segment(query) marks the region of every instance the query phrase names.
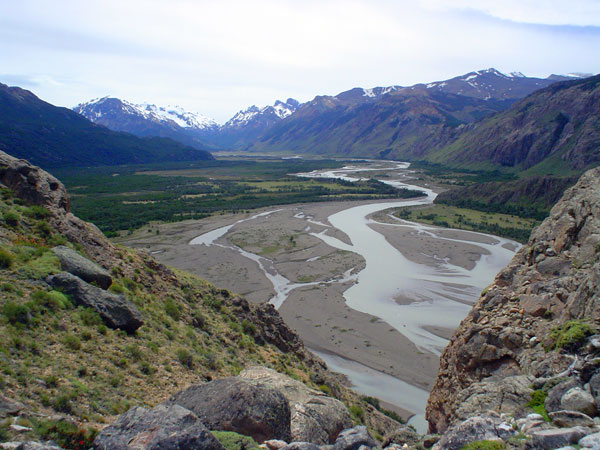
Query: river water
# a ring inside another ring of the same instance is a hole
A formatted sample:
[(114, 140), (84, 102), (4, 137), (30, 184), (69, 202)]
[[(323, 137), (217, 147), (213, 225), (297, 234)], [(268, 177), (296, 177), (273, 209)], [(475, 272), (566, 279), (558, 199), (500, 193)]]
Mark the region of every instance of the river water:
[[(407, 337), (420, 349), (439, 355), (448, 341), (428, 331), (429, 326), (454, 329), (466, 315), (483, 288), (492, 281), (497, 272), (509, 262), (519, 245), (513, 241), (487, 235), (485, 239), (467, 240), (449, 237), (443, 229), (399, 220), (395, 222), (377, 225), (392, 227), (410, 227), (420, 236), (480, 246), (484, 251), (471, 271), (442, 259), (434, 265), (420, 264), (408, 259), (371, 226), (377, 223), (370, 217), (375, 213), (391, 208), (431, 204), (437, 195), (429, 189), (407, 184), (408, 163), (382, 162), (344, 167), (338, 170), (316, 171), (297, 175), (315, 178), (338, 178), (350, 181), (361, 179), (358, 173), (387, 170), (389, 175), (382, 181), (395, 187), (424, 191), (426, 195), (416, 199), (372, 203), (349, 208), (327, 217), (329, 224), (347, 235), (351, 243), (347, 243), (328, 235), (325, 231), (311, 234), (332, 247), (357, 253), (365, 259), (366, 267), (356, 275), (342, 274), (328, 282), (343, 282), (354, 279), (355, 283), (343, 293), (347, 305), (356, 310), (378, 317)], [(376, 397), (415, 413), (410, 422), (420, 431), (425, 431), (424, 410), (428, 393), (424, 390), (350, 360), (333, 355), (318, 353), (331, 368), (347, 375), (358, 392)], [(275, 213), (280, 209), (264, 212), (199, 236), (191, 241), (190, 245), (217, 245), (231, 249), (256, 262), (274, 287), (275, 295), (270, 300), (278, 309), (293, 289), (320, 283), (294, 283), (278, 273), (271, 261), (261, 256), (253, 254), (231, 244), (215, 243), (237, 224)], [(412, 302), (396, 302), (399, 297), (412, 299)], [(461, 232), (460, 236), (469, 236), (469, 233)]]

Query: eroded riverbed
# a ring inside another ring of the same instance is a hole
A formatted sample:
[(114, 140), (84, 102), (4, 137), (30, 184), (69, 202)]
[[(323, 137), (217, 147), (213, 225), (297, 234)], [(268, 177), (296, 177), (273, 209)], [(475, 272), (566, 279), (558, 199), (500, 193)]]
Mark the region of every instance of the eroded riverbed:
[[(124, 244), (149, 249), (163, 262), (191, 271), (221, 287), (243, 294), (253, 301), (269, 301), (278, 307), (286, 322), (300, 333), (307, 346), (326, 355), (340, 355), (346, 363), (329, 359), (330, 363), (345, 369), (351, 380), (364, 392), (418, 414), (424, 409), (424, 399), (437, 371), (437, 357), (446, 342), (449, 332), (457, 326), (481, 291), (510, 259), (518, 246), (513, 242), (482, 234), (429, 227), (397, 220), (386, 213), (390, 208), (431, 202), (436, 193), (424, 188), (427, 195), (418, 199), (374, 202), (348, 202), (283, 206), (251, 214), (220, 216), (203, 220), (161, 225), (161, 235), (149, 235), (142, 230), (127, 239)], [(410, 184), (410, 174), (402, 163), (378, 163), (304, 175), (311, 176), (343, 177), (350, 180), (374, 173), (386, 173), (385, 182), (399, 187)], [(389, 393), (389, 377), (401, 380), (416, 388), (411, 395), (408, 389), (401, 401)], [(356, 368), (365, 367), (372, 371), (366, 378), (358, 379), (365, 370)], [(365, 379), (373, 383), (369, 389), (364, 387)], [(348, 369), (354, 360), (359, 366)]]

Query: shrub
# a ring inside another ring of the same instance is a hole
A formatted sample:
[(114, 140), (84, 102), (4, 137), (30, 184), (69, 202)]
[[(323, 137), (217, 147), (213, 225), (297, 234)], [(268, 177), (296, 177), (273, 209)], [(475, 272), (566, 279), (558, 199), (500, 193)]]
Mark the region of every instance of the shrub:
[(124, 349), (124, 353), (131, 359), (137, 362), (143, 359), (143, 354), (142, 352), (137, 345), (133, 344), (129, 344), (131, 345), (127, 345)]
[(192, 369), (194, 365), (193, 358), (193, 357), (190, 352), (185, 349), (181, 349), (177, 350), (177, 358), (180, 363), (184, 366), (190, 369)]
[(24, 210), (24, 214), (29, 217), (36, 219), (42, 219), (46, 218), (50, 215), (50, 211), (45, 208), (42, 206), (37, 205), (33, 205), (31, 206), (30, 206)]
[(48, 388), (58, 387), (58, 377), (55, 375), (49, 375), (45, 377), (44, 378), (44, 382)]
[(72, 334), (67, 334), (63, 339), (63, 344), (68, 348), (74, 351), (80, 350), (81, 348), (81, 343), (78, 337)]
[(29, 260), (24, 271), (25, 274), (33, 278), (43, 278), (49, 275), (60, 271), (60, 263), (57, 257), (51, 252), (46, 249), (41, 248), (35, 249), (34, 256), (40, 255), (39, 257)]
[(79, 317), (83, 324), (90, 326), (99, 326), (104, 324), (99, 314), (94, 310), (90, 308), (83, 308), (79, 313)]
[(54, 441), (62, 448), (77, 450), (81, 450), (91, 448), (98, 431), (93, 428), (84, 429), (71, 422), (63, 420), (55, 421), (47, 421), (43, 420), (36, 423), (34, 426), (36, 432), (45, 439)]
[(8, 211), (3, 214), (3, 218), (6, 224), (10, 226), (11, 227), (16, 227), (19, 223), (19, 215), (13, 211)]
[(109, 288), (109, 291), (119, 294), (125, 292), (125, 288), (119, 284), (115, 282), (113, 282)]
[(364, 412), (362, 408), (360, 406), (356, 405), (352, 405), (349, 409), (351, 415), (356, 419), (362, 422), (364, 419)]
[(140, 364), (139, 368), (141, 373), (145, 375), (151, 375), (155, 373), (156, 369), (150, 365), (147, 361), (142, 361)]
[(73, 407), (71, 401), (70, 396), (66, 395), (61, 395), (56, 397), (52, 403), (52, 407), (58, 412), (62, 412), (68, 414), (73, 414)]
[(237, 433), (228, 431), (210, 431), (213, 435), (221, 444), (226, 450), (260, 450), (258, 443), (248, 436), (241, 435)]
[(40, 306), (46, 309), (54, 311), (61, 309), (64, 309), (70, 306), (70, 302), (66, 296), (62, 293), (54, 290), (49, 292), (40, 290), (34, 292), (31, 296), (36, 306)]
[(462, 447), (461, 450), (504, 450), (506, 447), (505, 443), (501, 441), (483, 440), (478, 441), (474, 441)]
[(595, 334), (595, 329), (589, 324), (585, 322), (577, 320), (570, 320), (557, 327), (553, 327), (550, 332), (550, 338), (552, 342), (551, 348), (556, 349), (564, 349), (574, 351), (578, 349), (588, 336)]
[(15, 287), (9, 283), (2, 283), (0, 286), (0, 291), (7, 292), (15, 292)]
[(331, 390), (328, 385), (323, 384), (321, 385), (319, 385), (318, 388), (319, 390), (327, 395), (331, 395)]
[(251, 322), (246, 319), (244, 319), (241, 324), (243, 332), (248, 335), (255, 336), (257, 332), (257, 329), (255, 325)]
[(3, 249), (0, 249), (0, 269), (6, 268), (10, 268), (13, 264), (15, 258), (13, 254)]
[(35, 224), (34, 229), (35, 232), (44, 237), (49, 237), (52, 233), (52, 229), (49, 224), (45, 221), (39, 221)]
[(2, 309), (2, 313), (11, 324), (22, 324), (26, 325), (30, 323), (31, 317), (30, 311), (28, 307), (24, 305), (13, 303), (15, 302), (7, 302)]
[(173, 299), (167, 298), (164, 304), (164, 309), (167, 314), (174, 320), (177, 321), (180, 319), (181, 314), (179, 306), (172, 300)]

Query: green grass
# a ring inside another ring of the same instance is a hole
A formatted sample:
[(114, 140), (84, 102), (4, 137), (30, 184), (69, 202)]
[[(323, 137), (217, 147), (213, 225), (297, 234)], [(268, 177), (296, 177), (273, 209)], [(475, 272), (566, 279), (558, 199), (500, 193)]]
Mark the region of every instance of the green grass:
[(545, 408), (545, 401), (548, 393), (544, 390), (536, 390), (531, 393), (531, 397), (526, 406), (532, 409), (535, 413), (539, 414), (543, 417), (545, 421), (549, 422), (550, 420), (547, 412)]
[(109, 236), (114, 237), (117, 231), (136, 229), (152, 221), (176, 221), (188, 219), (198, 219), (223, 212), (236, 212), (276, 205), (356, 199), (404, 198), (419, 195), (411, 191), (399, 190), (375, 180), (369, 180), (352, 183), (342, 180), (319, 180), (295, 177), (290, 174), (321, 168), (341, 167), (344, 162), (325, 160), (267, 160), (210, 161), (209, 165), (190, 168), (189, 164), (174, 166), (168, 170), (150, 170), (146, 167), (130, 166), (111, 168), (110, 172), (104, 168), (64, 170), (59, 176), (69, 189), (73, 212), (83, 219), (94, 223)]
[(239, 434), (234, 432), (224, 431), (210, 431), (213, 435), (221, 444), (227, 450), (260, 450), (259, 444), (250, 437)]
[(539, 222), (533, 219), (527, 219), (512, 215), (496, 213), (488, 213), (475, 210), (445, 205), (435, 204), (420, 208), (405, 208), (397, 210), (394, 214), (398, 217), (407, 220), (434, 225), (487, 233), (509, 238), (526, 243), (532, 230)]
[(462, 447), (461, 450), (503, 450), (506, 448), (506, 444), (502, 441), (482, 440), (474, 441)]
[[(246, 365), (260, 365), (292, 373), (298, 379), (310, 384), (310, 370), (298, 359), (291, 359), (265, 340), (265, 332), (249, 307), (248, 317), (239, 318), (228, 300), (232, 295), (191, 275), (174, 269), (158, 269), (147, 256), (128, 249), (118, 249), (118, 262), (111, 271), (114, 282), (113, 287), (137, 305), (145, 324), (133, 334), (108, 328), (96, 312), (88, 308), (74, 307), (67, 296), (40, 283), (39, 278), (45, 274), (60, 270), (60, 264), (50, 249), (60, 239), (76, 251), (78, 247), (68, 242), (53, 229), (37, 226), (44, 211), (16, 201), (2, 191), (0, 197), (0, 214), (9, 210), (18, 212), (18, 226), (12, 227), (1, 220), (2, 250), (10, 254), (13, 263), (1, 269), (0, 304), (0, 389), (30, 406), (32, 414), (51, 416), (60, 412), (81, 423), (101, 425), (111, 417), (135, 405), (148, 406), (160, 403), (165, 397), (191, 383), (236, 374)], [(69, 435), (80, 437), (79, 430), (62, 430), (59, 425), (53, 423), (35, 428), (28, 438), (39, 440), (45, 436), (66, 443)], [(11, 439), (17, 437), (14, 431), (1, 429)]]
[(552, 342), (550, 349), (564, 349), (572, 351), (576, 351), (585, 341), (587, 337), (595, 334), (596, 329), (588, 323), (580, 320), (570, 320), (560, 325), (552, 328), (550, 332), (550, 338)]

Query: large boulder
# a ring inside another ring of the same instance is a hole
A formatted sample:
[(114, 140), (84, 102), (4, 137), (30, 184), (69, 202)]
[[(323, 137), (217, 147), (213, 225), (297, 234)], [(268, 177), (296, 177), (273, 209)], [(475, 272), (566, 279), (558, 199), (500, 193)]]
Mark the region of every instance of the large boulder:
[(82, 256), (73, 250), (65, 246), (56, 246), (51, 250), (58, 258), (64, 271), (68, 272), (80, 278), (89, 283), (94, 283), (99, 287), (103, 289), (108, 289), (112, 283), (112, 278), (106, 270), (94, 262)]
[(260, 367), (251, 367), (239, 373), (241, 378), (252, 380), (261, 385), (275, 389), (282, 393), (289, 403), (291, 414), (291, 440), (297, 442), (310, 442), (316, 444), (324, 444), (333, 443), (341, 431), (352, 426), (352, 421), (348, 411), (343, 403), (322, 393), (309, 388), (302, 383), (268, 368)]
[(594, 416), (596, 412), (596, 407), (594, 399), (590, 393), (579, 387), (573, 387), (564, 394), (561, 399), (561, 407), (566, 410), (578, 411), (589, 416)]
[(255, 382), (237, 377), (226, 377), (202, 385), (193, 385), (171, 397), (169, 402), (177, 404), (194, 412), (207, 427), (212, 430), (233, 431), (253, 438), (262, 444), (265, 440), (276, 439), (290, 442), (290, 410), (288, 402), (280, 391)]
[(143, 323), (141, 315), (133, 303), (126, 299), (125, 296), (102, 290), (86, 282), (74, 275), (65, 272), (49, 276), (46, 281), (56, 289), (60, 290), (71, 298), (76, 305), (80, 305), (94, 309), (101, 317), (107, 326), (116, 329), (121, 329), (131, 333), (138, 329)]
[(586, 427), (592, 427), (596, 425), (593, 419), (587, 415), (578, 411), (561, 410), (563, 411), (558, 411), (549, 413), (548, 415), (552, 423), (560, 427), (573, 427), (577, 426)]
[(412, 446), (416, 444), (421, 440), (422, 436), (417, 433), (413, 428), (407, 425), (402, 425), (389, 434), (384, 437), (382, 448), (388, 447), (394, 444), (401, 446), (405, 445)]
[(47, 207), (51, 210), (61, 209), (68, 212), (69, 208), (69, 200), (64, 185), (56, 178), (38, 167), (32, 165), (25, 160), (18, 159), (4, 152), (0, 151), (0, 182), (9, 188), (19, 197), (30, 203)]
[(543, 430), (534, 432), (531, 441), (531, 447), (535, 449), (556, 449), (573, 444), (577, 443), (581, 438), (587, 434), (584, 428), (578, 427), (572, 428), (564, 428)]
[(579, 387), (580, 385), (579, 381), (575, 379), (568, 379), (561, 382), (556, 385), (549, 390), (546, 398), (544, 408), (545, 406), (546, 411), (551, 412), (559, 411), (566, 409), (561, 406), (561, 401), (564, 394), (571, 389), (575, 387)]
[(211, 450), (224, 450), (224, 448), (213, 436), (202, 423), (194, 413), (178, 405), (170, 404), (161, 404), (149, 410), (136, 406), (118, 417), (115, 422), (101, 431), (94, 441), (93, 450), (194, 450), (198, 449)]
[(484, 416), (475, 416), (450, 428), (433, 448), (435, 450), (458, 450), (467, 444), (475, 441), (486, 440), (502, 440), (507, 439), (516, 433), (511, 426), (499, 418)]
[(365, 426), (356, 426), (356, 427), (344, 430), (340, 433), (335, 442), (331, 447), (331, 450), (358, 450), (365, 447), (369, 449), (377, 447), (377, 442), (369, 434)]
[(455, 413), (457, 420), (465, 420), (473, 415), (473, 411), (478, 411), (482, 412), (491, 410), (503, 413), (520, 415), (524, 412), (525, 402), (522, 400), (530, 398), (532, 378), (525, 376), (513, 376), (497, 381), (489, 381), (485, 380), (471, 385), (459, 393), (458, 397), (459, 403)]

